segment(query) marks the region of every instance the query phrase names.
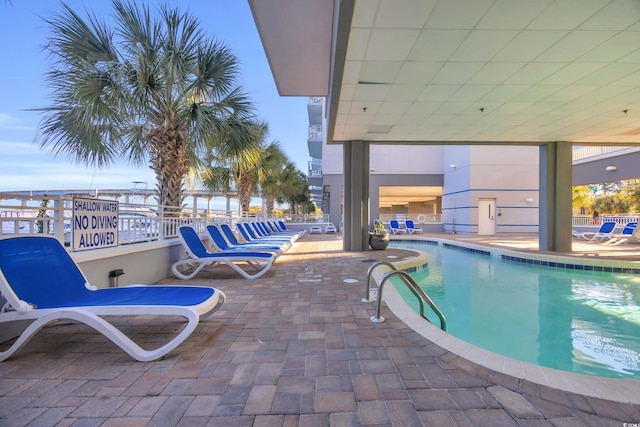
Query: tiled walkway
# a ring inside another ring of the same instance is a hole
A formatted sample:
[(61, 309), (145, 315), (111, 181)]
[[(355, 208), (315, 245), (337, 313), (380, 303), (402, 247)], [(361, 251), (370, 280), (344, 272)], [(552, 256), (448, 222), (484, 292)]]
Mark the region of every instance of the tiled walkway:
[[(217, 286), (227, 294), (228, 302), (209, 319), (202, 321), (192, 336), (163, 360), (148, 363), (136, 362), (97, 333), (82, 325), (66, 324), (47, 328), (13, 358), (0, 364), (0, 426), (256, 426), (533, 426), (623, 426), (623, 422), (640, 423), (640, 407), (603, 401), (548, 389), (480, 368), (444, 350), (412, 331), (385, 308), (386, 323), (372, 324), (373, 305), (361, 303), (367, 269), (376, 260), (386, 260), (390, 254), (402, 259), (413, 252), (393, 248), (386, 251), (343, 252), (337, 236), (307, 236), (300, 240), (289, 253), (282, 256), (264, 277), (250, 282), (222, 266), (187, 282)], [(117, 321), (131, 334), (150, 345), (162, 342), (180, 323), (165, 324), (151, 317)], [(345, 283), (344, 279), (357, 279), (357, 283)], [(164, 283), (188, 283), (174, 279)]]

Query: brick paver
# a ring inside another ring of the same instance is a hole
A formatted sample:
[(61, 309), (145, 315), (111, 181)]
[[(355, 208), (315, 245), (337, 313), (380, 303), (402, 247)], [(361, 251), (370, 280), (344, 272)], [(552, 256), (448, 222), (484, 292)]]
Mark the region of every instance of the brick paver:
[[(45, 328), (18, 355), (0, 364), (0, 426), (45, 425), (115, 425), (252, 426), (470, 426), (617, 425), (640, 422), (640, 408), (554, 390), (488, 371), (444, 350), (415, 333), (383, 306), (384, 323), (374, 324), (368, 320), (375, 310), (372, 304), (361, 304), (367, 268), (376, 260), (388, 260), (387, 256), (408, 257), (412, 252), (398, 249), (363, 252), (343, 252), (337, 236), (305, 236), (261, 278), (248, 282), (220, 266), (188, 282), (168, 278), (163, 283), (212, 285), (225, 291), (229, 301), (211, 317), (202, 321), (195, 332), (180, 346), (161, 361), (138, 363), (86, 326), (68, 323)], [(118, 318), (113, 321), (148, 347), (162, 343), (180, 324), (146, 316), (133, 319)], [(345, 283), (345, 279), (356, 279), (358, 283)]]

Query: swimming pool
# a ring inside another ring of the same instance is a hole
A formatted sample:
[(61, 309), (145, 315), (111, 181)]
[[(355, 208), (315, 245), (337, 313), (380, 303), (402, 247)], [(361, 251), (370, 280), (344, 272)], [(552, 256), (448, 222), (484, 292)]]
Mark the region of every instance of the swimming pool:
[[(426, 243), (394, 241), (391, 246), (421, 250), (429, 255), (429, 267), (410, 273), (446, 315), (447, 321), (447, 332), (471, 344), (508, 357), (546, 367), (583, 374), (617, 378), (640, 379), (640, 275), (546, 267), (503, 260), (499, 258)], [(417, 311), (417, 303), (412, 294), (403, 286), (395, 286), (407, 302)], [(427, 315), (435, 325), (440, 325), (437, 317), (431, 313)]]

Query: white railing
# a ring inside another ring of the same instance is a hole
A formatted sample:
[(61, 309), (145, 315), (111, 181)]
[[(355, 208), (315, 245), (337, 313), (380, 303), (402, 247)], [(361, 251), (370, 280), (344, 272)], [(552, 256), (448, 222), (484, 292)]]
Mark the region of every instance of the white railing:
[(639, 222), (640, 216), (636, 215), (603, 215), (598, 218), (594, 220), (593, 216), (574, 216), (572, 219), (572, 226), (590, 226), (599, 227), (603, 222), (612, 221), (616, 222), (617, 225), (623, 226), (630, 222)]
[[(286, 214), (279, 218), (275, 218), (275, 220), (282, 220), (286, 223), (329, 223), (329, 214), (300, 214), (296, 215)], [(267, 220), (271, 220), (271, 218), (266, 218), (261, 215), (256, 215), (256, 219), (260, 221), (265, 219)]]
[(308, 130), (308, 139), (321, 139), (322, 137), (322, 126), (320, 125), (309, 125)]
[[(188, 223), (216, 223), (226, 222), (232, 224), (238, 221), (239, 216), (236, 212), (215, 210), (203, 208), (195, 209), (189, 207), (160, 209), (157, 205), (141, 204), (129, 204), (119, 203), (118, 222), (118, 244), (128, 244), (175, 238), (179, 226)], [(0, 235), (15, 234), (47, 234), (55, 236), (68, 247), (71, 243), (72, 221), (72, 198), (54, 197), (47, 197), (47, 206), (42, 206), (44, 200), (36, 198), (16, 195), (0, 202)]]

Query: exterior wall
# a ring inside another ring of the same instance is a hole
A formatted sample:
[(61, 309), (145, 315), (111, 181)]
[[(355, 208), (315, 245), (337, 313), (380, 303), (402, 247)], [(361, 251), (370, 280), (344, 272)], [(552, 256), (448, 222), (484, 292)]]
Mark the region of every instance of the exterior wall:
[(443, 146), (398, 145), (378, 145), (372, 144), (370, 150), (370, 165), (374, 174), (443, 174), (443, 165), (442, 161), (444, 149)]
[(329, 211), (329, 221), (339, 228), (339, 232), (342, 232), (341, 222), (343, 221), (343, 201), (342, 199), (344, 178), (342, 174), (325, 174), (323, 175), (324, 181), (324, 186), (330, 186), (329, 201), (330, 210)]
[(446, 232), (467, 233), (478, 233), (478, 201), (483, 198), (496, 199), (496, 232), (538, 232), (538, 147), (474, 146), (464, 147), (446, 147), (445, 164), (449, 166), (449, 171), (445, 172), (445, 186), (443, 192), (443, 211)]
[(329, 145), (325, 143), (323, 146), (323, 153), (322, 162), (323, 176), (330, 175), (343, 174), (343, 149), (342, 144), (333, 144)]
[[(531, 146), (467, 146), (371, 145), (370, 206), (370, 220), (380, 217), (381, 212), (411, 216), (413, 212), (443, 212), (443, 231), (470, 234), (478, 232), (478, 201), (483, 198), (496, 199), (496, 232), (538, 232), (539, 182), (539, 148)], [(404, 206), (395, 206), (379, 211), (379, 186), (439, 185), (443, 187), (443, 198), (427, 205), (421, 203), (410, 204), (408, 209)], [(342, 188), (342, 145), (324, 146), (323, 156), (324, 184), (331, 185), (330, 221), (337, 225), (342, 219), (342, 191), (336, 192), (335, 188)]]
[(172, 276), (171, 265), (179, 259), (184, 252), (182, 244), (178, 238), (169, 241), (155, 242), (145, 244), (129, 245), (82, 252), (75, 252), (70, 255), (76, 261), (90, 284), (102, 289), (109, 286), (109, 271), (117, 269), (123, 269), (125, 274), (119, 277), (118, 286), (124, 286), (132, 284), (150, 284), (168, 277)]
[(444, 175), (444, 181), (442, 201), (442, 207), (444, 231), (451, 233), (469, 233), (471, 220), (470, 216), (471, 196), (469, 191), (470, 181), (470, 146), (451, 146), (445, 148), (443, 156), (443, 164), (445, 168)]
[[(640, 152), (630, 152), (627, 150), (624, 155), (612, 156), (595, 160), (578, 162), (574, 163), (573, 168), (573, 176), (572, 174), (573, 185), (582, 185), (638, 178), (639, 174), (638, 169), (640, 162)], [(606, 170), (608, 166), (615, 166), (617, 170), (613, 171)]]

